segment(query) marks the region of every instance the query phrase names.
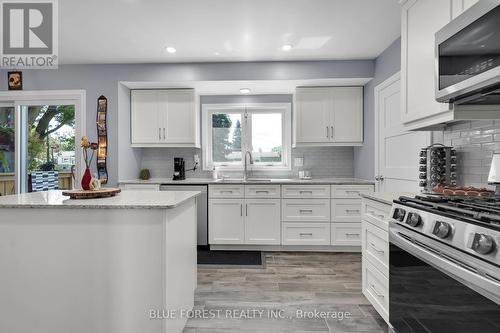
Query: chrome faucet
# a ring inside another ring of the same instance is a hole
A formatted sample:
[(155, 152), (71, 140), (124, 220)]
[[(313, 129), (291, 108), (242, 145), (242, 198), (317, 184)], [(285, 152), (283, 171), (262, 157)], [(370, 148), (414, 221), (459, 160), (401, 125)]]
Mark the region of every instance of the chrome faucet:
[(249, 162), (252, 166), (254, 162), (252, 155), (250, 151), (246, 151), (244, 159), (244, 180), (246, 181), (248, 178), (247, 158), (248, 155), (250, 157)]

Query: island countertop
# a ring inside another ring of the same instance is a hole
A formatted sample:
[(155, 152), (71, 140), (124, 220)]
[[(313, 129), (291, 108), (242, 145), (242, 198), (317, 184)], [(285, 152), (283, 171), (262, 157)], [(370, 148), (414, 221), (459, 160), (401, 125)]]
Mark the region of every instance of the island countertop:
[(78, 200), (63, 196), (61, 190), (49, 190), (51, 191), (18, 194), (5, 196), (0, 197), (0, 208), (88, 208), (93, 209), (97, 208), (120, 209), (169, 209), (177, 207), (186, 201), (199, 195), (199, 191), (177, 191), (173, 192), (169, 191), (123, 191), (116, 196), (107, 198)]

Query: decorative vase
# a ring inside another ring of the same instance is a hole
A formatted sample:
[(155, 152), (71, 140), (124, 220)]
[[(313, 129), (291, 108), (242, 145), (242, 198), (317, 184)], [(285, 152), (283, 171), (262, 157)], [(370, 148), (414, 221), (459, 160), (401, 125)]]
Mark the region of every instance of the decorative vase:
[(92, 179), (92, 175), (90, 169), (88, 168), (86, 168), (81, 181), (81, 186), (83, 190), (90, 190), (90, 184)]

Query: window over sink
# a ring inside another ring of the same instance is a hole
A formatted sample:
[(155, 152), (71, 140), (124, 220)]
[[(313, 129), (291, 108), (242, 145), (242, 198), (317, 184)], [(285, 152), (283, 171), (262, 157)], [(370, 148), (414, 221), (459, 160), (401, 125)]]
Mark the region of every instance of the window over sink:
[(244, 166), (244, 157), (247, 151), (251, 152), (254, 162), (252, 170), (290, 170), (291, 132), (291, 104), (265, 103), (262, 104), (203, 104), (202, 109), (202, 123), (204, 135), (203, 140), (204, 170), (211, 170), (214, 166), (222, 170), (242, 170)]

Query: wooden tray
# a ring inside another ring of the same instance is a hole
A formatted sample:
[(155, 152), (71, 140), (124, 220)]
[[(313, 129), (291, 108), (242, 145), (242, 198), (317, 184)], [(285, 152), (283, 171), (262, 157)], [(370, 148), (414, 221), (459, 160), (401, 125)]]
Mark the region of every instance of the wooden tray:
[(94, 191), (78, 190), (64, 191), (61, 193), (65, 196), (69, 196), (72, 199), (88, 199), (105, 198), (114, 196), (122, 191), (118, 188), (104, 188), (99, 190)]

